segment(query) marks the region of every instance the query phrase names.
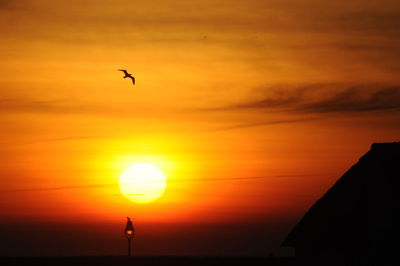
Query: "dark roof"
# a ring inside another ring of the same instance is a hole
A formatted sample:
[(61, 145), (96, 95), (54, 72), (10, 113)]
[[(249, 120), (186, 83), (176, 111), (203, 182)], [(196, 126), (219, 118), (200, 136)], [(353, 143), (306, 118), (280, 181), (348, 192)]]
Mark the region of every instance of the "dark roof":
[(400, 181), (400, 142), (392, 143), (374, 143), (369, 151), (354, 165), (308, 210), (300, 221), (289, 234), (282, 244), (284, 246), (289, 246), (297, 248), (314, 246), (327, 247), (331, 246), (352, 247), (356, 246), (361, 248), (373, 242), (382, 243), (391, 241), (399, 231)]

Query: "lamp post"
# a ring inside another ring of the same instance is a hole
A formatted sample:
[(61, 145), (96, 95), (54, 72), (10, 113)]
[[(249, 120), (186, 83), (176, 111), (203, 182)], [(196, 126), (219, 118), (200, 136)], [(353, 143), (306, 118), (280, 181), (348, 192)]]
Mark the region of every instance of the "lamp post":
[(131, 256), (131, 244), (133, 237), (135, 234), (135, 230), (133, 226), (133, 224), (130, 218), (128, 216), (127, 219), (127, 223), (125, 229), (125, 235), (128, 241), (128, 256)]

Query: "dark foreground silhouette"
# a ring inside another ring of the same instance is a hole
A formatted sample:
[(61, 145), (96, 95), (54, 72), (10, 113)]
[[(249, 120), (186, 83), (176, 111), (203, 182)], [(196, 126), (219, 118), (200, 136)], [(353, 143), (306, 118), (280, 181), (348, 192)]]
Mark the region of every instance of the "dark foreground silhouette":
[(124, 257), (114, 256), (90, 256), (86, 257), (0, 257), (0, 265), (24, 265), (37, 266), (41, 265), (46, 266), (78, 266), (83, 265), (88, 266), (92, 265), (101, 266), (118, 266), (122, 265), (126, 266), (130, 265), (141, 266), (163, 266), (168, 265), (175, 266), (198, 266), (202, 265), (209, 266), (245, 266), (249, 265), (278, 266), (289, 266), (296, 265), (293, 257), (195, 257), (153, 256)]
[(393, 143), (374, 143), (369, 151), (337, 181), (331, 189), (320, 199), (316, 202), (293, 229), (283, 243), (283, 245), (295, 248), (296, 258), (305, 265), (400, 265), (398, 246), (400, 235), (400, 142)]

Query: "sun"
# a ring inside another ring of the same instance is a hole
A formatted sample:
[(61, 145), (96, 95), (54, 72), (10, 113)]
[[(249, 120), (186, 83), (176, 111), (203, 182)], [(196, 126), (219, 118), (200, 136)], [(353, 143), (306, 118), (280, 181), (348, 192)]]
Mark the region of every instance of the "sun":
[(138, 163), (140, 164), (135, 164), (125, 169), (125, 170), (120, 177), (119, 181), (119, 185), (121, 193), (127, 198), (133, 202), (143, 204), (152, 202), (158, 199), (164, 194), (167, 184), (166, 178), (164, 174), (161, 170), (154, 166), (150, 164), (144, 163)]

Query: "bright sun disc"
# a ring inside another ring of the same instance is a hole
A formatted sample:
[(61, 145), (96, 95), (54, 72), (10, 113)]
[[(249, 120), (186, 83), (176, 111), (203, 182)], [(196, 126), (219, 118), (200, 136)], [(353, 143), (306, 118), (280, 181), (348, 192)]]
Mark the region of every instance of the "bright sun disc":
[(163, 195), (166, 188), (166, 178), (163, 172), (153, 165), (144, 163), (136, 164), (129, 167), (124, 171), (120, 177), (119, 181), (119, 185), (121, 193), (127, 198), (132, 201), (136, 203), (149, 203), (157, 199)]

